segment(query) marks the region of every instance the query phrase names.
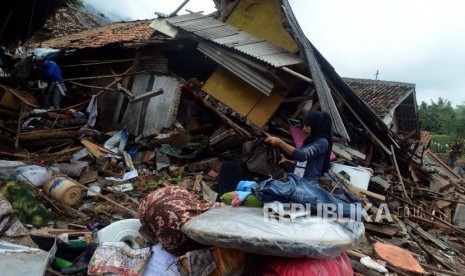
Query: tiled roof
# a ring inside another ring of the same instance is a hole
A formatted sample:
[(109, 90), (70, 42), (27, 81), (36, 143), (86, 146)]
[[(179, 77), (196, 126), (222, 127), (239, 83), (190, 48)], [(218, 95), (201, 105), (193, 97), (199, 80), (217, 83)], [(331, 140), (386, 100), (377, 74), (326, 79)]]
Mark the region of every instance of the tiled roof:
[(115, 43), (132, 42), (138, 40), (142, 40), (149, 39), (153, 33), (155, 31), (149, 27), (151, 20), (142, 20), (138, 21), (124, 22), (115, 23), (105, 26), (57, 38), (45, 41), (31, 46), (30, 48), (35, 48), (39, 47), (48, 48), (72, 48), (76, 49), (93, 48), (97, 48)]
[(86, 13), (69, 7), (63, 7), (56, 10), (53, 15), (48, 18), (40, 30), (34, 33), (33, 37), (27, 42), (30, 44), (35, 44), (39, 43), (39, 42), (72, 34), (99, 27), (101, 26), (94, 18), (90, 16)]
[(411, 93), (415, 91), (415, 84), (395, 82), (377, 80), (345, 78), (342, 78), (356, 94), (381, 118), (384, 118), (389, 112), (389, 111), (395, 107)]

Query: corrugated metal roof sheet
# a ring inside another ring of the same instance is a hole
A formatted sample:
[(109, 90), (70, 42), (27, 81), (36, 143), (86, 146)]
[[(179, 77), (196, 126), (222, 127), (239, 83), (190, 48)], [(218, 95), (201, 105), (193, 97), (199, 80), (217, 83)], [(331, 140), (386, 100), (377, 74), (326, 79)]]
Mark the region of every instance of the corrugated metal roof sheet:
[(427, 150), (423, 156), (423, 165), (432, 167), (441, 174), (455, 181), (459, 180), (456, 175), (454, 175), (452, 168), (448, 168), (436, 160), (440, 158), (439, 157), (435, 157), (433, 152)]
[(205, 16), (201, 14), (189, 14), (166, 19), (168, 23), (177, 28), (181, 29), (198, 37), (209, 40), (215, 43), (238, 51), (258, 59), (275, 67), (279, 67), (303, 63), (304, 61), (299, 57), (273, 44), (227, 24), (221, 21), (216, 20), (209, 16)]
[(198, 50), (205, 54), (242, 79), (266, 95), (269, 96), (274, 86), (274, 84), (253, 71), (245, 65), (229, 55), (229, 54), (221, 50), (217, 50), (218, 46), (211, 46), (204, 43), (200, 43)]

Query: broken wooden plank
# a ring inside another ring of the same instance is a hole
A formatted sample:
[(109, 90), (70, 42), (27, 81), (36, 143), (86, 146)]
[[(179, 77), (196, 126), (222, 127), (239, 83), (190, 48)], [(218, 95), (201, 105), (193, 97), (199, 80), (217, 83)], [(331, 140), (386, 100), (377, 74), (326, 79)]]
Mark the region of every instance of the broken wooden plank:
[(372, 192), (356, 187), (351, 184), (340, 174), (335, 172), (331, 170), (331, 171), (338, 179), (343, 181), (344, 186), (350, 191), (355, 194), (362, 194), (367, 196), (373, 199), (379, 200), (380, 201), (385, 202), (386, 200), (385, 196)]
[(131, 171), (135, 170), (134, 163), (133, 165), (132, 159), (128, 152), (127, 151), (123, 151), (123, 156), (126, 167)]
[(435, 238), (430, 234), (422, 229), (419, 225), (407, 219), (406, 218), (405, 223), (410, 226), (411, 226), (413, 230), (425, 239), (426, 239), (432, 242), (441, 249), (444, 250), (448, 249), (449, 247), (442, 242)]
[(106, 153), (114, 155), (117, 154), (112, 151), (100, 146), (95, 144), (88, 140), (82, 139), (81, 138), (81, 142), (89, 151), (95, 158), (104, 158)]
[(145, 100), (149, 101), (150, 99), (151, 98), (160, 95), (164, 93), (163, 89), (159, 89), (159, 90), (149, 92), (142, 95), (137, 96), (133, 99), (130, 100), (131, 105), (132, 104)]
[(390, 188), (391, 186), (391, 184), (380, 177), (378, 176), (374, 176), (369, 180), (379, 185), (385, 189), (383, 190), (386, 190)]
[(77, 86), (88, 88), (95, 89), (99, 89), (109, 91), (114, 91), (114, 89), (105, 87), (96, 86), (88, 85), (72, 81), (69, 81), (69, 83), (70, 83)]
[(141, 74), (150, 73), (150, 71), (144, 70), (146, 71), (141, 71), (125, 73), (121, 74), (109, 75), (93, 76), (89, 77), (84, 77), (72, 78), (64, 79), (64, 81), (70, 81), (89, 80), (97, 79), (108, 78), (126, 77), (127, 76)]
[(390, 237), (392, 237), (399, 232), (398, 228), (394, 226), (384, 226), (386, 227), (375, 225), (377, 224), (369, 223), (364, 223), (365, 229), (366, 231), (374, 233), (378, 235)]
[(45, 132), (36, 132), (36, 131), (20, 133), (19, 136), (19, 141), (22, 142), (35, 141), (40, 140), (61, 139), (71, 138), (78, 137), (80, 132), (79, 129), (75, 130), (70, 130), (52, 129), (54, 130), (49, 130)]
[(362, 160), (365, 160), (366, 156), (366, 155), (357, 150), (350, 147), (346, 147), (345, 150), (346, 151), (350, 153), (352, 155)]
[(219, 143), (228, 138), (232, 137), (236, 135), (236, 133), (233, 129), (229, 129), (225, 131), (210, 139), (210, 143), (209, 144), (210, 146), (214, 146)]
[(335, 143), (334, 143), (332, 147), (332, 151), (337, 155), (342, 157), (348, 160), (352, 160), (352, 155), (346, 151), (345, 150), (343, 146), (339, 144)]

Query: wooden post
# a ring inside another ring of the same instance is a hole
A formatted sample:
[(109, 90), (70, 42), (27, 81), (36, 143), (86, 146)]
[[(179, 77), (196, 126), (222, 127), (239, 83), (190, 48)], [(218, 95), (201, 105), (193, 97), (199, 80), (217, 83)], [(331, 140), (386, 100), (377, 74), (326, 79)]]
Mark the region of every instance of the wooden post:
[[(127, 108), (128, 104), (128, 100), (122, 95), (120, 93), (118, 100), (115, 111), (114, 118), (114, 122), (119, 124), (122, 120), (124, 113)], [(140, 62), (142, 54), (142, 50), (141, 49), (137, 49), (135, 55), (135, 56), (130, 74), (131, 74), (129, 78), (127, 86), (127, 90), (132, 91), (133, 86), (135, 78), (135, 74), (138, 69)]]
[(399, 169), (396, 158), (395, 153), (395, 151), (393, 145), (390, 145), (392, 154), (391, 157), (396, 169), (399, 179), (399, 180), (401, 184), (404, 196), (408, 201), (408, 202), (412, 203), (412, 202), (408, 195), (403, 181), (402, 176)]
[(22, 115), (24, 110), (24, 104), (21, 100), (21, 104), (18, 119), (17, 127), (16, 131), (15, 144), (15, 149), (18, 149), (19, 143), (20, 130), (21, 130)]

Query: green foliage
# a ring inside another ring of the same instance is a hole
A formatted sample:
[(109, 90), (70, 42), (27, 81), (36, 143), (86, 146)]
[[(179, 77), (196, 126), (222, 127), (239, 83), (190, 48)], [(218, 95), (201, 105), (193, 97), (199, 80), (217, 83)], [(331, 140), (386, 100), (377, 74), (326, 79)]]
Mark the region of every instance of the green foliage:
[(455, 134), (456, 130), (453, 128), (454, 124), (450, 124), (455, 121), (456, 114), (456, 110), (452, 106), (451, 102), (440, 97), (437, 102), (431, 101), (431, 104), (429, 105), (424, 102), (421, 103), (419, 107), (419, 112), (420, 126), (422, 130), (428, 131), (437, 134)]
[(430, 148), (434, 151), (440, 153), (446, 153), (451, 145), (453, 144), (454, 140), (454, 138), (448, 135), (432, 135), (431, 137)]
[(82, 9), (84, 8), (84, 4), (83, 0), (72, 0), (72, 7), (78, 9)]

